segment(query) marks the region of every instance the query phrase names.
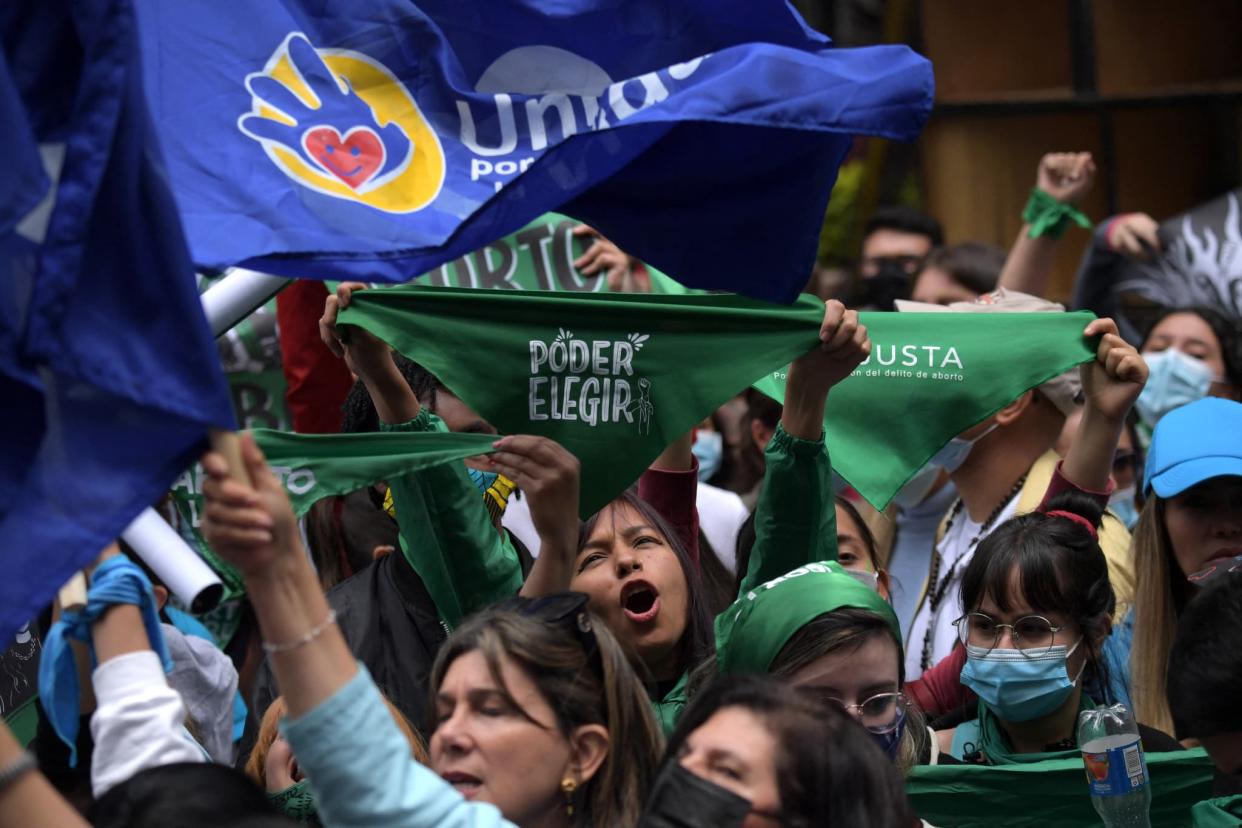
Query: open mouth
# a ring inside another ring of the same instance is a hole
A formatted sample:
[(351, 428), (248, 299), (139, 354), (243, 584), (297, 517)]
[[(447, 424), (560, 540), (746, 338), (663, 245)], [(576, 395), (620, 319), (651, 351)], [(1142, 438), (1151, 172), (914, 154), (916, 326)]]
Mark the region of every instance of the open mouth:
[(657, 617), (660, 608), (658, 591), (650, 583), (643, 581), (630, 581), (623, 589), (621, 595), (621, 602), (622, 608), (627, 618), (636, 623), (649, 623)]
[(450, 772), (442, 774), (442, 778), (466, 798), (470, 799), (477, 795), (478, 791), (481, 786), (481, 780), (469, 774), (458, 772)]

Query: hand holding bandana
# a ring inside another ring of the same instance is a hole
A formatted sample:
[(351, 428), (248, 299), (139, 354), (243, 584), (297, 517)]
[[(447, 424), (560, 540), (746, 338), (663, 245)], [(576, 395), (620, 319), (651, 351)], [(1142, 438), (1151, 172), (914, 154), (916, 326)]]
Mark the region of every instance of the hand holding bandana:
[[(503, 433), (541, 435), (555, 440), (578, 457), (582, 465), (582, 515), (592, 514), (635, 480), (663, 448), (748, 384), (782, 400), (788, 362), (816, 347), (825, 309), (821, 301), (804, 295), (793, 306), (776, 306), (735, 296), (576, 295), (409, 287), (357, 293), (338, 319), (339, 325), (363, 327), (423, 365)], [(824, 425), (835, 470), (879, 508), (949, 439), (998, 410), (1026, 390), (1094, 356), (1082, 333), (1090, 314), (1044, 313), (991, 315), (863, 313), (859, 316), (873, 343), (872, 353), (830, 396)]]

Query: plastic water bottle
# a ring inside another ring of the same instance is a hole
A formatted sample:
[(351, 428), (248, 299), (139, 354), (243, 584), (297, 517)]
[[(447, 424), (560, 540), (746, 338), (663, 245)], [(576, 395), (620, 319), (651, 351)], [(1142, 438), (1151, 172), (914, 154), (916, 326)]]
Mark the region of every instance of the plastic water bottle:
[(1136, 722), (1123, 704), (1080, 712), (1078, 727), (1078, 743), (1082, 752), (1093, 805), (1107, 828), (1150, 828), (1151, 791), (1147, 769)]

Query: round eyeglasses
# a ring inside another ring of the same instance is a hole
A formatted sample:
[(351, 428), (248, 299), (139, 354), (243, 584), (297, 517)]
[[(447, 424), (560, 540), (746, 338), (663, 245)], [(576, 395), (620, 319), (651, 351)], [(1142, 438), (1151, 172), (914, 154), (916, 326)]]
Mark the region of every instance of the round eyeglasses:
[(889, 733), (897, 728), (909, 705), (909, 701), (902, 692), (876, 694), (858, 704), (846, 704), (840, 700), (830, 696), (825, 699), (835, 705), (845, 712), (855, 716), (866, 729), (874, 733), (881, 734)]
[(1033, 658), (1042, 655), (1055, 645), (1056, 636), (1064, 627), (1055, 625), (1043, 616), (1033, 615), (1020, 618), (1012, 624), (1000, 623), (984, 613), (972, 612), (961, 617), (955, 623), (962, 643), (989, 651), (995, 648), (1000, 641), (1002, 629), (1008, 629), (1014, 646), (1025, 655)]

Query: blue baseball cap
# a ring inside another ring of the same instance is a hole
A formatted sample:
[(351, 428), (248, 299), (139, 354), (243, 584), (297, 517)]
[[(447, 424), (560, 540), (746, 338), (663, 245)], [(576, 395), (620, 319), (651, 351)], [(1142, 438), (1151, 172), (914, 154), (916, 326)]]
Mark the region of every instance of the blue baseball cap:
[(1173, 410), (1159, 421), (1154, 431), (1146, 462), (1144, 492), (1153, 491), (1161, 498), (1173, 497), (1207, 479), (1222, 476), (1242, 476), (1242, 403), (1214, 397), (1208, 397)]

